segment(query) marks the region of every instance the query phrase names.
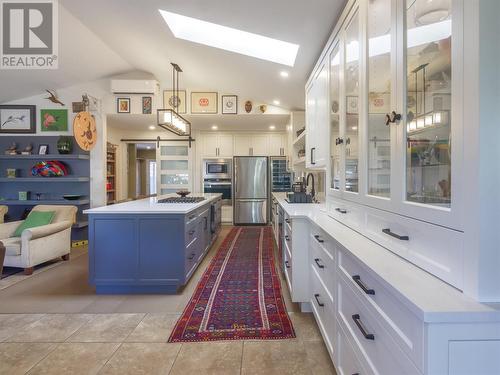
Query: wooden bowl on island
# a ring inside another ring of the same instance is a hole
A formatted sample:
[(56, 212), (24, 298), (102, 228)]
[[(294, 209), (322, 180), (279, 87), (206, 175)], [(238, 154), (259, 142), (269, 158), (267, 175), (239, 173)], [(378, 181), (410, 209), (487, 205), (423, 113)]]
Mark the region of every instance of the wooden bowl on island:
[(192, 192), (185, 190), (179, 190), (181, 191), (177, 191), (176, 194), (177, 194), (183, 198), (184, 198), (190, 194)]

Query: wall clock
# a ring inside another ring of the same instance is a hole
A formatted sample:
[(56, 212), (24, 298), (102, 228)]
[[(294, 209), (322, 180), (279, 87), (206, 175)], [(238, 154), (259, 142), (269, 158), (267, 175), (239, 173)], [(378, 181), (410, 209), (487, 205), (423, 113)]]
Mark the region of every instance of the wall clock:
[(88, 112), (79, 112), (75, 117), (73, 122), (73, 126), (74, 136), (77, 143), (81, 149), (85, 151), (89, 151), (95, 146), (97, 139), (97, 135), (95, 119), (93, 115)]

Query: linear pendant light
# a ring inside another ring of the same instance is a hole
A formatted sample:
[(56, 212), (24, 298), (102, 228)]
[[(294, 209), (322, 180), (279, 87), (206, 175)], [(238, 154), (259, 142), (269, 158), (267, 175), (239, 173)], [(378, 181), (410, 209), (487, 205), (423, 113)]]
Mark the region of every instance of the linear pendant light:
[(171, 62), (173, 75), (173, 99), (171, 105), (173, 109), (158, 109), (157, 114), (157, 118), (158, 126), (175, 134), (181, 136), (187, 136), (191, 137), (191, 123), (180, 115), (177, 110), (180, 104), (179, 91), (179, 74), (183, 70), (176, 64)]

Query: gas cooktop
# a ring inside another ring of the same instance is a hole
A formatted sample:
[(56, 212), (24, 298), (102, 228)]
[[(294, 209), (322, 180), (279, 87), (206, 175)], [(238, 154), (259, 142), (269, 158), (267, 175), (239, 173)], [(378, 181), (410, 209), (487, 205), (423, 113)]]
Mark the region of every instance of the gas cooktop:
[(166, 198), (158, 200), (158, 203), (197, 203), (202, 201), (206, 199), (203, 197), (168, 197), (170, 198)]

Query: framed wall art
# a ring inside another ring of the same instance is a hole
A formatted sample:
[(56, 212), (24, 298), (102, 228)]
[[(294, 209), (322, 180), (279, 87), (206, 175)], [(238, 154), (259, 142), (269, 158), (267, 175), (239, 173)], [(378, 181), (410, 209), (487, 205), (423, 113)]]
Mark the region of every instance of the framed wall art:
[(43, 109), (40, 111), (41, 131), (44, 132), (48, 132), (57, 131), (64, 132), (68, 131), (68, 109)]
[(152, 114), (152, 96), (145, 96), (143, 97), (142, 98), (142, 114)]
[(0, 105), (0, 133), (36, 133), (36, 105)]
[(217, 100), (218, 96), (217, 92), (191, 92), (191, 114), (218, 114), (218, 102)]
[(130, 113), (130, 98), (117, 98), (117, 113)]
[(187, 114), (186, 99), (186, 95), (187, 95), (185, 90), (179, 90), (176, 97), (173, 90), (163, 90), (163, 109), (174, 109), (177, 113), (182, 114)]
[(238, 112), (238, 99), (236, 95), (222, 95), (222, 114), (237, 114)]

